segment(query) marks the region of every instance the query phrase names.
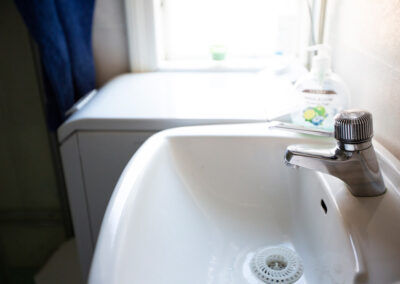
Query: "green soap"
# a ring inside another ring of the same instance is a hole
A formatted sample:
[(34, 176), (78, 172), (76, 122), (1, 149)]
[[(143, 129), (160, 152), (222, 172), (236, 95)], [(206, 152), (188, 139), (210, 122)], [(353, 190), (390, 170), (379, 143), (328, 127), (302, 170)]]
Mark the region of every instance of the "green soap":
[(213, 60), (218, 61), (224, 60), (226, 56), (226, 48), (222, 45), (215, 45), (211, 47), (210, 50), (212, 57)]

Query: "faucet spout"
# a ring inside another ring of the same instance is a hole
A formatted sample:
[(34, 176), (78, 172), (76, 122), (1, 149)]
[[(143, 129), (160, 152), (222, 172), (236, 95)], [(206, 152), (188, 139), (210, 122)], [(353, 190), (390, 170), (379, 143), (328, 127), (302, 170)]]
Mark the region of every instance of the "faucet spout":
[(338, 146), (332, 149), (325, 149), (317, 150), (305, 145), (293, 145), (288, 147), (285, 154), (285, 163), (291, 165), (310, 169), (329, 174), (340, 179), (348, 185), (350, 191), (354, 196), (365, 197), (377, 196), (383, 194), (386, 190), (373, 146), (370, 144), (368, 148), (362, 150), (350, 151), (342, 149)]
[(332, 169), (338, 161), (346, 160), (347, 158), (342, 152), (335, 149), (316, 149), (310, 145), (292, 145), (287, 148), (285, 155), (285, 164), (290, 165), (297, 166), (319, 171), (321, 172), (328, 173), (332, 172)]

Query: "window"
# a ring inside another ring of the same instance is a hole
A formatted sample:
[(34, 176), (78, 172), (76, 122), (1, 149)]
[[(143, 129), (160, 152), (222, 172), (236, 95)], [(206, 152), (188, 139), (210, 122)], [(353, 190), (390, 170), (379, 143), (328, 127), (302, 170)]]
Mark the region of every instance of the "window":
[(298, 56), (301, 47), (308, 44), (308, 36), (303, 33), (309, 29), (304, 20), (304, 12), (307, 12), (303, 1), (295, 0), (126, 0), (127, 19), (131, 58), (131, 64), (133, 71), (148, 71), (160, 69), (207, 70), (213, 69), (232, 70), (260, 69), (281, 58)]

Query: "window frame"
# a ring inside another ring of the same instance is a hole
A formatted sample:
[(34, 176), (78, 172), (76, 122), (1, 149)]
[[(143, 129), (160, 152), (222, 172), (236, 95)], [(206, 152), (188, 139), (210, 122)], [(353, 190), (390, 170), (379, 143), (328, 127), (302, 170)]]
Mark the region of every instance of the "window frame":
[[(125, 9), (128, 47), (130, 71), (135, 73), (161, 71), (205, 71), (230, 72), (228, 71), (251, 72), (258, 71), (263, 68), (254, 66), (217, 66), (197, 64), (184, 66), (160, 61), (161, 56), (160, 45), (157, 34), (157, 13), (154, 5), (156, 0), (125, 0)], [(298, 58), (304, 65), (309, 65), (310, 56), (307, 51), (307, 47), (311, 44), (311, 24), (307, 5), (309, 0), (298, 0), (303, 2), (301, 20), (304, 27), (301, 31), (297, 52)], [(326, 0), (311, 0), (312, 13), (313, 19), (313, 28), (317, 43), (323, 43), (324, 22), (324, 18), (326, 6)]]
[(156, 71), (158, 64), (158, 56), (156, 38), (156, 28), (154, 10), (154, 0), (125, 0), (125, 6), (126, 22), (130, 68), (132, 72), (143, 72)]

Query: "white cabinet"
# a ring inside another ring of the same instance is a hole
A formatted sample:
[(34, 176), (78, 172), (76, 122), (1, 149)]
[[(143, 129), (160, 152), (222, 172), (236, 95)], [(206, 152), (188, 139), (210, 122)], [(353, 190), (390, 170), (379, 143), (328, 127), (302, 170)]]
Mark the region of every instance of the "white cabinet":
[(153, 132), (89, 131), (78, 131), (69, 137), (60, 147), (68, 192), (69, 200), (79, 254), (83, 273), (86, 275), (89, 269), (92, 256), (103, 217), (109, 200), (112, 194), (114, 188), (125, 166), (129, 160), (145, 140), (153, 134)]
[(143, 142), (154, 133), (149, 132), (81, 132), (77, 133), (78, 137), (79, 150), (81, 159), (81, 164), (86, 192), (87, 202), (92, 234), (92, 238), (95, 244), (99, 232), (104, 213), (113, 190), (126, 164)]

